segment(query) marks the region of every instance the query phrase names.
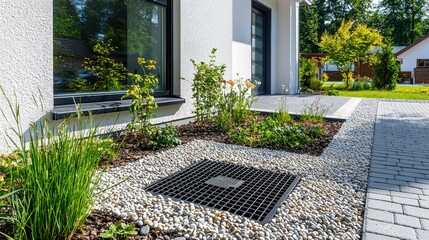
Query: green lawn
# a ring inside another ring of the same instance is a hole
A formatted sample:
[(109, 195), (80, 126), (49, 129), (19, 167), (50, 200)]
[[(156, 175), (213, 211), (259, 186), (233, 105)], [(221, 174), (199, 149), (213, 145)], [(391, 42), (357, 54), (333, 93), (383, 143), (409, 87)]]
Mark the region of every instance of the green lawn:
[(344, 91), (344, 85), (340, 84), (336, 84), (332, 86), (332, 84), (325, 84), (322, 89), (328, 90), (333, 88), (339, 90), (339, 96), (351, 97), (374, 98), (402, 99), (417, 100), (429, 100), (429, 86), (397, 86), (396, 90), (390, 91), (371, 90), (355, 91)]

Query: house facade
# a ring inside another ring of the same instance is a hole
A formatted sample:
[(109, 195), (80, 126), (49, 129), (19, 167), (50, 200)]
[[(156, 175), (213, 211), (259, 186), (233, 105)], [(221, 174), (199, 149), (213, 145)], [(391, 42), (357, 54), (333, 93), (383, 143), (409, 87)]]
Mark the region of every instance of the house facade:
[(414, 83), (421, 84), (429, 84), (429, 33), (412, 44), (403, 49), (395, 54), (398, 60), (401, 64), (401, 72), (408, 72), (414, 80)]
[[(123, 129), (130, 120), (128, 109), (130, 100), (121, 100), (128, 83), (124, 82), (122, 87), (111, 89), (94, 85), (94, 76), (82, 65), (85, 60), (95, 54), (92, 49), (98, 41), (110, 42), (112, 48), (107, 57), (124, 66), (128, 72), (137, 73), (141, 71), (136, 63), (138, 56), (156, 60), (156, 73), (161, 83), (155, 94), (159, 105), (154, 123), (164, 122), (193, 117), (192, 94), (191, 90), (194, 68), (189, 60), (207, 61), (211, 49), (216, 48), (217, 62), (227, 65), (225, 79), (231, 79), (239, 76), (261, 82), (258, 94), (281, 94), (283, 85), (293, 94), (298, 92), (298, 68), (299, 6), (311, 4), (307, 1), (297, 0), (153, 0), (127, 1), (123, 0), (97, 1), (44, 0), (40, 1), (7, 1), (0, 4), (0, 56), (2, 60), (0, 67), (0, 85), (9, 99), (20, 106), (20, 114), (24, 135), (28, 135), (28, 127), (30, 123), (47, 119), (54, 125), (75, 112), (75, 102), (80, 103), (83, 111), (94, 113), (94, 121), (99, 124), (101, 131), (113, 131)], [(4, 96), (0, 96), (0, 108), (4, 113), (0, 118), (0, 153), (7, 152), (14, 148), (7, 143), (7, 136), (12, 136), (13, 119)], [(84, 87), (70, 84), (76, 79), (83, 80)]]

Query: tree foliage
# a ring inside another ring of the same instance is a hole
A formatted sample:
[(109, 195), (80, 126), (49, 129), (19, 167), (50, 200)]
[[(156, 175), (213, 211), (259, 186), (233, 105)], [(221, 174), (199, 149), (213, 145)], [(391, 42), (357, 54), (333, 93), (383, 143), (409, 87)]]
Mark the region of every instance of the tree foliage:
[(378, 89), (395, 90), (399, 76), (398, 75), (400, 68), (399, 64), (397, 62), (391, 46), (386, 46), (382, 48), (381, 52), (377, 54), (378, 57), (373, 69), (373, 76), (374, 86)]
[(75, 39), (79, 39), (81, 35), (80, 24), (80, 19), (77, 11), (75, 6), (71, 0), (54, 0), (53, 5), (55, 10), (53, 12), (53, 27), (54, 37), (68, 38)]
[(364, 24), (359, 23), (353, 28), (354, 21), (350, 20), (351, 21), (343, 21), (340, 27), (336, 33), (331, 35), (327, 33), (323, 34), (319, 45), (321, 50), (327, 53), (326, 61), (336, 65), (340, 72), (344, 73), (346, 86), (349, 87), (351, 78), (349, 73), (351, 72), (353, 64), (356, 62), (360, 65), (360, 63), (369, 61), (368, 51), (372, 49), (376, 46), (382, 45), (382, 37), (377, 30), (368, 27)]

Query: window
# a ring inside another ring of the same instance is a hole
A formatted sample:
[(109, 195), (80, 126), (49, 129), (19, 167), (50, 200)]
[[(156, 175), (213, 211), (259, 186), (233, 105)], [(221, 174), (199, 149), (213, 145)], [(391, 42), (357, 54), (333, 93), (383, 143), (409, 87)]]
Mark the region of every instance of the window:
[[(339, 71), (337, 66), (335, 64), (329, 63), (325, 63), (324, 66), (324, 71), (328, 72), (331, 71)], [(355, 67), (354, 64), (352, 64), (349, 66), (351, 71), (354, 71)]]
[(429, 67), (429, 59), (417, 59), (417, 67)]
[[(64, 99), (64, 96), (76, 97), (85, 96), (81, 101), (90, 101), (91, 96), (113, 96), (116, 100), (121, 98), (130, 83), (126, 73), (143, 73), (137, 62), (137, 58), (142, 57), (157, 61), (156, 68), (153, 73), (157, 75), (159, 80), (159, 85), (155, 95), (160, 96), (170, 95), (171, 89), (171, 37), (171, 0), (110, 0), (106, 1), (96, 0), (54, 0), (54, 93), (56, 98)], [(99, 49), (94, 51), (94, 45)]]

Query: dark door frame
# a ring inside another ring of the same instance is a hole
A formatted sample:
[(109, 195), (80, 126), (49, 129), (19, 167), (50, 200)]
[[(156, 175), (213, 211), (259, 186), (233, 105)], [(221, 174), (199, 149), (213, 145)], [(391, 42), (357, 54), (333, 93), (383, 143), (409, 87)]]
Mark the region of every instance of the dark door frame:
[(264, 42), (264, 51), (265, 49), (264, 56), (263, 60), (264, 62), (264, 66), (265, 90), (264, 94), (271, 94), (271, 30), (272, 12), (271, 8), (260, 2), (256, 0), (252, 0), (252, 12), (260, 15), (265, 18), (263, 29), (264, 27), (265, 35), (263, 40)]

